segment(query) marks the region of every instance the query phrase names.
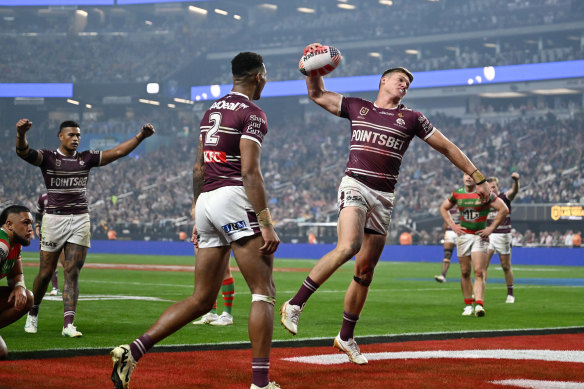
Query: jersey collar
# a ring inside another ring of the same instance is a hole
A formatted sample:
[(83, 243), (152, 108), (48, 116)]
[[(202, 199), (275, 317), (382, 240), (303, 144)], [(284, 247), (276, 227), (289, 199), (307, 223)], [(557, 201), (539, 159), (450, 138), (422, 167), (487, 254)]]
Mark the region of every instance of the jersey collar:
[(228, 94), (233, 95), (237, 95), (243, 97), (244, 97), (249, 100), (249, 97), (246, 95), (242, 93), (234, 91), (232, 91)]

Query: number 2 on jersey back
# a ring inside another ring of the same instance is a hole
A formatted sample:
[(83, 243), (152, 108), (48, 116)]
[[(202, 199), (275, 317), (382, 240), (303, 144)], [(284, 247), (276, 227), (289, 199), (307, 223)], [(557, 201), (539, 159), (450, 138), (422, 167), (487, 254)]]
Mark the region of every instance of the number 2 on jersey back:
[(205, 144), (215, 146), (219, 143), (219, 135), (217, 134), (219, 130), (222, 117), (221, 113), (217, 112), (212, 112), (209, 116), (209, 120), (212, 124), (211, 128), (206, 132), (205, 140)]

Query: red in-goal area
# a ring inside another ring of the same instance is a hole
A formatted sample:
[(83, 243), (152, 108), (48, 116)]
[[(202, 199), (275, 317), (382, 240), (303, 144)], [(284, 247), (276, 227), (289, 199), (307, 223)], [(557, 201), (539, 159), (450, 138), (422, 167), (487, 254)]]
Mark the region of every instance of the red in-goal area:
[[(521, 336), (372, 344), (361, 346), (363, 354), (404, 352), (455, 351), (460, 357), (437, 358), (427, 359), (412, 358), (371, 360), (368, 365), (358, 366), (348, 363), (325, 365), (289, 361), (284, 358), (330, 354), (338, 354), (332, 347), (273, 348), (271, 358), (271, 379), (279, 383), (283, 389), (326, 388), (467, 388), (500, 388), (505, 387), (491, 382), (507, 380), (531, 380), (539, 382), (541, 387), (546, 387), (545, 382), (557, 382), (578, 383), (584, 387), (584, 363), (582, 359), (571, 361), (521, 359), (526, 350), (553, 350), (564, 351), (566, 355), (574, 352), (584, 355), (584, 334)], [(130, 387), (134, 389), (199, 388), (249, 388), (251, 379), (251, 350), (240, 350), (203, 351), (191, 352), (153, 352), (146, 355), (139, 363), (132, 378)], [(40, 388), (110, 388), (111, 361), (109, 356), (94, 356), (0, 362), (0, 387), (13, 389)], [(506, 358), (498, 357), (495, 351), (492, 358), (468, 358), (463, 355), (470, 350), (506, 350)], [(515, 349), (518, 354), (508, 359)]]

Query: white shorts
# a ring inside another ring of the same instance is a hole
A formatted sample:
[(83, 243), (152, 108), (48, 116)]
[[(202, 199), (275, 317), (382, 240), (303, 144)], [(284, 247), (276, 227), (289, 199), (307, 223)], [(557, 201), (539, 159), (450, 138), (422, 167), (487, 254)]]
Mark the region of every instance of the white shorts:
[(487, 250), (489, 242), (488, 239), (484, 239), (479, 235), (465, 233), (459, 236), (458, 235), (457, 248), (457, 257), (465, 257), (470, 256), (472, 252), (480, 252), (487, 253)]
[(353, 178), (348, 176), (344, 176), (341, 181), (338, 192), (338, 202), (337, 204), (339, 212), (344, 208), (349, 207), (358, 207), (366, 210), (366, 217), (365, 228), (370, 229), (374, 231), (385, 235), (388, 233), (395, 196), (393, 193), (378, 191), (370, 188)]
[(195, 220), (198, 238), (198, 242), (199, 248), (204, 248), (228, 246), (233, 242), (238, 240), (244, 237), (251, 236), (261, 233), (256, 215), (248, 199), (243, 186), (229, 186), (219, 188), (209, 192), (204, 192), (200, 194), (197, 200), (195, 210)]
[(450, 243), (456, 245), (458, 236), (457, 233), (452, 230), (446, 230), (444, 234), (444, 243)]
[(489, 244), (488, 249), (496, 253), (506, 255), (511, 254), (512, 240), (511, 233), (492, 233), (489, 237)]
[(41, 244), (41, 250), (48, 252), (57, 252), (61, 250), (67, 242), (90, 248), (91, 235), (90, 228), (90, 217), (88, 213), (83, 214), (66, 215), (48, 214), (44, 214), (42, 219), (41, 234), (42, 239)]

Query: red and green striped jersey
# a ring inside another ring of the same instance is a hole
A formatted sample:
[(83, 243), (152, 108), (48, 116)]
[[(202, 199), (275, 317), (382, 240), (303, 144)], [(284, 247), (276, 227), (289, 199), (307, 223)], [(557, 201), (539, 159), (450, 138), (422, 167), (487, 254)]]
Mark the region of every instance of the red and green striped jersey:
[(10, 247), (10, 242), (7, 232), (0, 228), (0, 279), (6, 277), (11, 271), (14, 265), (16, 260), (20, 258), (21, 246), (20, 244), (16, 244), (12, 247)]
[(451, 203), (456, 204), (460, 214), (460, 225), (466, 233), (473, 234), (480, 230), (486, 228), (487, 219), (490, 209), (490, 204), (497, 198), (492, 192), (487, 203), (482, 203), (479, 195), (475, 192), (466, 192), (465, 188), (461, 187), (452, 193), (448, 199)]

